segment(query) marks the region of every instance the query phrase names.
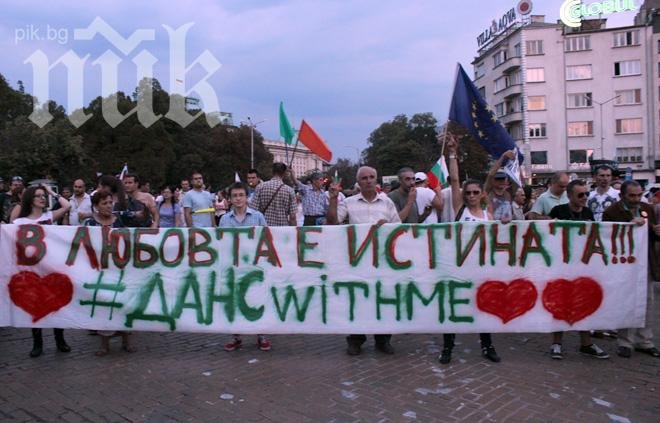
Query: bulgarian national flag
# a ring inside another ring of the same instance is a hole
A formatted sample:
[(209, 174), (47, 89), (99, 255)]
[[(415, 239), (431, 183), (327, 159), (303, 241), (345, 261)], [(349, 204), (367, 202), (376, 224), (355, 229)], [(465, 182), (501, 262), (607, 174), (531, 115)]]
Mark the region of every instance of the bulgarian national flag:
[(433, 189), (438, 187), (445, 188), (449, 186), (448, 181), (449, 172), (445, 160), (444, 155), (442, 155), (427, 174), (428, 178), (428, 186)]
[(303, 118), (298, 136), (298, 139), (310, 150), (319, 157), (327, 162), (332, 161), (332, 152), (325, 142), (307, 122)]

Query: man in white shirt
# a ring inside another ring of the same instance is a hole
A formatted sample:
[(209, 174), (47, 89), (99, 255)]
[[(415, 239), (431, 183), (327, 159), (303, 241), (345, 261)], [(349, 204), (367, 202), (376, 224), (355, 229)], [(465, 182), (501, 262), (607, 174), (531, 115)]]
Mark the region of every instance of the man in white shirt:
[(435, 191), (429, 188), (428, 187), (428, 181), (426, 173), (422, 172), (415, 172), (415, 183), (417, 195), (416, 197), (417, 207), (419, 215), (419, 223), (427, 224), (438, 223), (438, 217), (443, 208), (443, 199), (439, 194), (440, 188)]
[(594, 169), (594, 177), (596, 184), (596, 188), (591, 192), (587, 201), (587, 207), (590, 208), (594, 215), (595, 221), (601, 221), (603, 212), (610, 206), (620, 199), (619, 191), (609, 186), (612, 180), (612, 168), (606, 165), (600, 165)]
[(71, 207), (69, 214), (69, 225), (76, 226), (80, 226), (88, 218), (92, 216), (92, 208), (91, 197), (86, 192), (86, 187), (85, 182), (81, 179), (76, 179), (73, 184), (73, 195), (69, 200)]
[[(342, 224), (347, 218), (349, 224), (369, 224), (400, 223), (401, 219), (394, 203), (386, 194), (376, 192), (377, 178), (377, 173), (374, 168), (363, 166), (358, 169), (357, 176), (360, 192), (348, 198), (339, 205), (337, 200), (340, 187), (338, 180), (329, 186), (330, 193), (327, 220), (327, 224)], [(366, 336), (362, 334), (353, 334), (346, 337), (348, 347), (346, 352), (350, 355), (359, 355), (361, 351), (361, 346), (366, 340)], [(393, 354), (394, 350), (390, 343), (391, 335), (385, 334), (381, 335), (374, 335), (376, 348), (386, 354)]]

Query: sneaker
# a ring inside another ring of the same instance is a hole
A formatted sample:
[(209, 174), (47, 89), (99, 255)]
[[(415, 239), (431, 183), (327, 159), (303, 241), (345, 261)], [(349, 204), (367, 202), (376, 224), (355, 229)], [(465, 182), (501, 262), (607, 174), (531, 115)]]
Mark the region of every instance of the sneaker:
[(262, 351), (270, 351), (271, 349), (271, 344), (265, 337), (259, 336), (257, 342), (258, 348)]
[(486, 347), (482, 347), (482, 355), (489, 360), (496, 363), (500, 362), (501, 360), (495, 349), (492, 345)]
[(581, 346), (579, 350), (580, 353), (586, 355), (601, 359), (608, 359), (610, 355), (596, 345), (592, 344), (587, 346)]
[(347, 345), (347, 349), (346, 351), (348, 355), (353, 355), (353, 356), (362, 354), (361, 353), (361, 346), (358, 344), (349, 342)]
[(227, 351), (233, 351), (236, 349), (240, 348), (242, 344), (242, 340), (239, 338), (234, 337), (233, 340), (226, 344), (224, 348)]
[(560, 360), (564, 358), (564, 357), (561, 344), (560, 344), (555, 343), (551, 345), (550, 350), (550, 355), (552, 359)]
[(394, 349), (390, 343), (389, 341), (381, 343), (376, 343), (375, 348), (376, 346), (376, 349), (385, 354), (391, 355), (394, 354)]

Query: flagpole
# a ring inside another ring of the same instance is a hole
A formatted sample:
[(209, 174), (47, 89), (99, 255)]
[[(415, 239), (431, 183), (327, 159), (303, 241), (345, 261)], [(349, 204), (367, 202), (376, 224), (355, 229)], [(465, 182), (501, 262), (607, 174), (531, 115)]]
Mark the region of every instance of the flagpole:
[[(450, 105), (447, 119), (443, 133), (443, 141), (441, 149), (441, 156), (443, 156), (446, 142), (446, 135), (448, 131), (448, 126), (450, 121), (449, 116), (451, 109), (451, 99), (450, 101)], [(450, 92), (454, 93), (455, 92), (458, 74), (458, 72), (460, 64), (461, 63), (457, 62), (455, 68), (454, 74), (452, 91)]]
[(441, 156), (441, 157), (444, 156), (444, 151), (446, 143), (446, 137), (448, 130), (449, 121), (448, 119), (446, 123), (444, 126), (442, 137)]
[[(292, 153), (291, 158), (287, 165), (287, 169), (291, 169), (292, 163), (294, 159), (295, 155), (297, 151), (297, 148), (299, 141), (297, 134), (296, 135), (296, 142)], [(299, 132), (294, 130), (296, 133)], [(288, 158), (287, 159), (288, 161)]]

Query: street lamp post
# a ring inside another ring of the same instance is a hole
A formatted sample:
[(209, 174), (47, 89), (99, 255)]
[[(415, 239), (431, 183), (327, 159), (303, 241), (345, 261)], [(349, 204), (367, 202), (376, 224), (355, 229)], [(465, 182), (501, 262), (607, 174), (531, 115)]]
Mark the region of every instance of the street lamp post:
[[(265, 119), (255, 123), (252, 122), (251, 117), (248, 116), (247, 119), (248, 126), (250, 127), (251, 131), (251, 151), (250, 155), (251, 159), (251, 169), (254, 169), (254, 129), (260, 124), (266, 121)], [(246, 122), (241, 122), (244, 123)]]
[(344, 145), (344, 147), (350, 148), (355, 150), (356, 151), (357, 161), (356, 163), (359, 167), (360, 163), (361, 155), (361, 150), (358, 148), (354, 146), (350, 145)]
[(605, 101), (601, 102), (594, 100), (587, 96), (583, 96), (590, 100), (599, 105), (599, 109), (600, 139), (600, 145), (601, 159), (605, 159), (604, 154), (604, 146), (603, 123), (603, 105), (604, 105), (620, 97), (622, 95), (617, 95)]

